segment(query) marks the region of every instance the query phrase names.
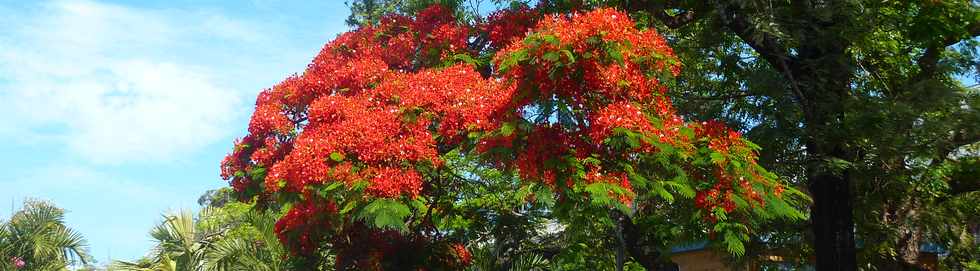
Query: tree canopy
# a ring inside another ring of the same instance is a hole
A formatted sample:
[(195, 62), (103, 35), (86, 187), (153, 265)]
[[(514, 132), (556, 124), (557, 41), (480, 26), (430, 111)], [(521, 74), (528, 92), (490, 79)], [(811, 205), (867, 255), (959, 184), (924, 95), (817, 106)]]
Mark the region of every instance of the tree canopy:
[[(677, 112), (669, 94), (669, 86), (683, 66), (665, 40), (651, 27), (639, 27), (625, 12), (605, 8), (550, 16), (520, 5), (491, 14), (483, 23), (457, 19), (446, 5), (432, 5), (412, 15), (389, 14), (338, 37), (323, 48), (304, 73), (293, 76), (260, 94), (246, 135), (222, 164), (222, 172), (242, 200), (256, 200), (263, 206), (283, 206), (289, 210), (277, 223), (275, 231), (295, 256), (310, 258), (310, 265), (323, 266), (324, 252), (335, 257), (333, 263), (338, 270), (425, 267), (432, 269), (461, 269), (472, 262), (467, 243), (478, 234), (474, 222), (502, 223), (503, 216), (525, 215), (497, 213), (474, 190), (495, 194), (515, 190), (514, 207), (569, 228), (618, 232), (619, 267), (629, 260), (650, 269), (670, 266), (659, 254), (682, 235), (715, 241), (734, 255), (744, 254), (744, 243), (765, 221), (804, 219), (800, 209), (808, 197), (756, 163), (759, 147), (716, 120), (686, 121)], [(660, 227), (667, 239), (649, 238), (649, 231)]]

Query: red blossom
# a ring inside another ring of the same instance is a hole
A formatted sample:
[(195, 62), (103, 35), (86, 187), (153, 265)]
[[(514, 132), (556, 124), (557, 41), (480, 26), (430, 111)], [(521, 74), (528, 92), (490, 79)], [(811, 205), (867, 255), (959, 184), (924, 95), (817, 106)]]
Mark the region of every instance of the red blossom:
[(370, 184), (367, 188), (368, 192), (376, 196), (383, 197), (392, 198), (404, 195), (410, 198), (418, 196), (421, 191), (422, 181), (421, 176), (416, 172), (390, 168), (384, 168), (378, 170), (375, 176), (370, 180)]
[(275, 225), (274, 231), (282, 243), (286, 244), (289, 249), (294, 253), (305, 255), (310, 255), (317, 248), (322, 237), (322, 231), (319, 230), (330, 226), (329, 216), (337, 211), (335, 204), (331, 201), (322, 202), (310, 200), (306, 200), (292, 207), (283, 217), (279, 219)]
[(470, 253), (463, 244), (457, 243), (456, 243), (452, 245), (452, 248), (454, 252), (462, 266), (467, 266), (471, 263), (472, 259), (472, 257)]
[(499, 48), (506, 46), (516, 39), (524, 36), (529, 29), (533, 26), (539, 16), (535, 10), (530, 9), (525, 6), (522, 6), (515, 9), (506, 9), (497, 11), (491, 14), (487, 18), (487, 22), (482, 26), (483, 30), (487, 33), (490, 45)]
[(647, 133), (656, 133), (653, 126), (644, 114), (639, 106), (629, 102), (617, 102), (619, 103), (610, 104), (602, 108), (595, 114), (591, 120), (590, 135), (594, 141), (601, 142), (610, 136), (615, 128), (623, 128), (629, 130)]

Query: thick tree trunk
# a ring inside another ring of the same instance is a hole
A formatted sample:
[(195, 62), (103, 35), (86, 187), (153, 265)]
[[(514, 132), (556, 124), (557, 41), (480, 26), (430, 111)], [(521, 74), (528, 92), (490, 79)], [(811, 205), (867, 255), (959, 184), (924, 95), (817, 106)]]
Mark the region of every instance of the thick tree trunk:
[[(903, 234), (898, 243), (898, 258), (905, 266), (914, 268), (905, 270), (919, 270), (919, 255), (922, 236), (920, 232), (910, 223), (904, 223), (898, 227)], [(917, 210), (920, 207), (917, 203), (917, 199), (911, 198), (909, 199), (908, 210), (906, 213), (907, 219), (916, 219), (918, 214)]]
[(807, 153), (808, 159), (807, 176), (810, 192), (814, 202), (811, 208), (811, 226), (813, 233), (816, 260), (815, 265), (817, 270), (857, 270), (855, 242), (855, 232), (853, 208), (853, 200), (848, 165), (843, 161), (851, 161), (850, 156), (846, 150), (846, 143), (837, 135), (843, 128), (843, 95), (838, 96), (834, 94), (833, 88), (819, 88), (827, 92), (811, 96), (807, 122)]
[(805, 120), (807, 163), (807, 176), (810, 192), (814, 202), (811, 208), (811, 227), (813, 232), (816, 261), (815, 265), (817, 270), (856, 270), (857, 266), (855, 243), (855, 232), (852, 196), (848, 161), (854, 161), (853, 152), (849, 151), (846, 140), (848, 131), (845, 119), (846, 105), (851, 89), (851, 70), (849, 58), (845, 52), (844, 42), (826, 37), (815, 40), (800, 49), (798, 59), (789, 67), (794, 78)]
[(811, 220), (814, 237), (814, 247), (816, 254), (816, 270), (855, 270), (857, 265), (855, 256), (853, 210), (850, 189), (850, 185), (846, 175), (836, 175), (828, 173), (822, 173), (809, 177), (810, 189), (814, 202), (811, 208)]
[(614, 218), (618, 220), (619, 226), (622, 232), (622, 245), (633, 259), (647, 270), (654, 271), (679, 271), (678, 265), (668, 260), (662, 259), (660, 252), (655, 250), (650, 251), (642, 244), (643, 234), (640, 228), (636, 226), (628, 216), (618, 211), (613, 211)]

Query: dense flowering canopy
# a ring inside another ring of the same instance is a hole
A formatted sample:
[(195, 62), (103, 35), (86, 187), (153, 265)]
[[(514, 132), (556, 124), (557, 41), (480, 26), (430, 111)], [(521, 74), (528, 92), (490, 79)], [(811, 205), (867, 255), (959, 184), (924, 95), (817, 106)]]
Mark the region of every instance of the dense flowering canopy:
[[(441, 172), (450, 171), (443, 156), (452, 151), (479, 155), (486, 163), (515, 172), (526, 183), (544, 185), (563, 204), (585, 201), (621, 210), (659, 198), (672, 203), (674, 192), (693, 201), (707, 223), (719, 223), (752, 214), (752, 209), (764, 208), (767, 202), (781, 202), (782, 185), (755, 163), (755, 149), (738, 134), (717, 122), (684, 122), (666, 96), (667, 82), (679, 73), (680, 65), (666, 41), (653, 30), (638, 30), (626, 14), (609, 8), (578, 14), (539, 17), (530, 9), (505, 10), (491, 15), (487, 23), (473, 28), (456, 21), (445, 7), (433, 6), (412, 18), (393, 14), (379, 23), (342, 34), (323, 48), (303, 74), (291, 77), (259, 94), (246, 137), (236, 143), (234, 151), (222, 162), (222, 173), (243, 199), (273, 200), (292, 207), (276, 226), (276, 234), (297, 254), (310, 255), (326, 242), (337, 254), (336, 264), (343, 268), (379, 269), (391, 264), (424, 263), (454, 269), (468, 264), (470, 255), (458, 241), (411, 234), (408, 225), (424, 225), (433, 211), (424, 197), (440, 192), (434, 182), (443, 180)], [(496, 51), (488, 76), (467, 60), (487, 49)], [(489, 37), (488, 48), (471, 48), (470, 39), (482, 31)], [(398, 253), (415, 250), (430, 252), (411, 260)]]

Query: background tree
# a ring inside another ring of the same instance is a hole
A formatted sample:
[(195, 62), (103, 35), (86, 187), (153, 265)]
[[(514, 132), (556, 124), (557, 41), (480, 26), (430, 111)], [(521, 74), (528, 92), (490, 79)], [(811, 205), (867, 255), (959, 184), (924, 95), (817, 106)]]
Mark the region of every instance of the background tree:
[[(863, 262), (890, 270), (888, 261), (914, 266), (923, 235), (931, 231), (914, 216), (937, 208), (919, 208), (920, 201), (933, 201), (936, 195), (952, 192), (945, 185), (954, 182), (941, 169), (951, 150), (977, 142), (976, 134), (977, 92), (962, 85), (956, 76), (976, 75), (975, 37), (978, 33), (978, 9), (974, 1), (921, 2), (834, 1), (767, 4), (748, 0), (725, 3), (682, 1), (633, 1), (622, 6), (650, 15), (651, 20), (664, 27), (679, 28), (676, 40), (690, 45), (677, 47), (691, 52), (690, 58), (708, 59), (702, 69), (686, 69), (694, 72), (679, 82), (692, 94), (689, 104), (704, 107), (706, 102), (716, 110), (686, 110), (690, 112), (716, 112), (750, 130), (749, 137), (767, 144), (762, 158), (778, 172), (804, 177), (816, 202), (811, 213), (818, 268), (827, 270), (854, 269), (853, 213), (871, 213), (879, 216), (857, 216), (859, 237), (866, 243)], [(961, 217), (945, 221), (957, 225), (975, 223)], [(783, 171), (778, 164), (792, 162)], [(963, 195), (972, 190), (961, 190), (954, 194)], [(959, 42), (958, 50), (946, 50)], [(728, 34), (699, 35), (693, 32)], [(852, 205), (853, 195), (860, 205)]]

